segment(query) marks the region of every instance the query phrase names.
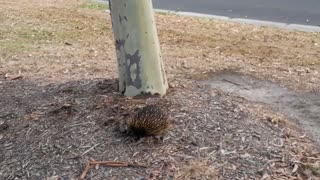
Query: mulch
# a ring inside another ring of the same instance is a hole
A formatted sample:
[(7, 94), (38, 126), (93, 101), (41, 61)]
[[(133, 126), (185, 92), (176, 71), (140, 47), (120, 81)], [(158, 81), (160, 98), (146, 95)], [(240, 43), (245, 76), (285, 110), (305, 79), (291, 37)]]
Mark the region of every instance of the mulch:
[[(274, 113), (265, 106), (256, 104), (245, 99), (213, 89), (201, 82), (183, 78), (177, 80), (165, 97), (147, 97), (143, 96), (134, 98), (124, 97), (117, 92), (117, 81), (113, 79), (98, 79), (66, 82), (41, 85), (27, 79), (12, 80), (2, 78), (0, 85), (0, 179), (79, 179), (86, 166), (88, 170), (84, 176), (89, 179), (245, 179), (296, 179), (319, 178), (319, 161), (320, 155), (317, 147), (312, 146), (313, 141), (304, 136), (298, 128), (286, 121), (273, 121)], [(157, 142), (152, 138), (147, 138), (137, 142), (134, 137), (121, 133), (118, 128), (118, 123), (129, 117), (133, 110), (148, 104), (157, 104), (167, 108), (172, 121), (173, 126), (164, 138), (164, 142)], [(108, 161), (110, 167), (94, 162), (98, 161)], [(252, 108), (257, 112), (252, 114)], [(113, 167), (115, 163), (120, 167)], [(259, 110), (263, 111), (260, 116)], [(135, 164), (140, 166), (129, 166)]]

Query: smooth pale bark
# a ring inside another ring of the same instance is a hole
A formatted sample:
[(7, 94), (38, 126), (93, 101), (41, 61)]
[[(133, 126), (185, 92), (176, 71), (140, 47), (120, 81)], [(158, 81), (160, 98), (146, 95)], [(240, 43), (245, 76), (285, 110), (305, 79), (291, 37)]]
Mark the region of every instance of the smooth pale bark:
[(147, 93), (165, 95), (168, 85), (163, 63), (161, 57), (160, 47), (154, 18), (154, 14), (151, 0), (109, 0), (109, 4), (112, 20), (112, 24), (115, 40), (119, 73), (119, 91), (127, 96), (135, 96), (143, 93)]

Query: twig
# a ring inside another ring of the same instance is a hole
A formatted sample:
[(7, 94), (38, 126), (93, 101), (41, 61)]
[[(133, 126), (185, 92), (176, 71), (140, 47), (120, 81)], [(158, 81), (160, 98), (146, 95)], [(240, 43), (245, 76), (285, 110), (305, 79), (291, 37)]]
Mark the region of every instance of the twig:
[(84, 180), (85, 177), (89, 170), (91, 165), (104, 165), (112, 167), (141, 167), (145, 168), (146, 166), (144, 164), (140, 163), (137, 162), (132, 164), (127, 162), (115, 161), (89, 161), (86, 166), (85, 169), (82, 174), (80, 178), (80, 180)]
[(90, 168), (90, 163), (89, 161), (86, 165), (86, 166), (80, 178), (80, 180), (84, 180), (84, 179)]
[(114, 167), (128, 167), (129, 165), (129, 163), (125, 162), (109, 161), (91, 161), (90, 163), (91, 165), (95, 165), (99, 164), (100, 165), (104, 165)]
[(143, 164), (138, 162), (132, 163), (117, 161), (91, 161), (90, 163), (91, 165), (95, 165), (99, 164), (100, 165), (104, 165), (114, 167), (141, 167), (145, 168), (146, 166)]
[(21, 75), (17, 76), (10, 78), (10, 80), (16, 80), (24, 78), (22, 77), (24, 76)]
[(142, 163), (138, 162), (136, 162), (132, 164), (129, 164), (130, 167), (139, 167), (146, 168), (147, 166)]
[(1, 115), (0, 118), (6, 118), (8, 116), (15, 115), (13, 113), (9, 113), (5, 115)]
[(320, 158), (311, 157), (307, 157), (307, 159), (314, 160), (320, 160)]
[[(232, 84), (238, 86), (244, 86), (242, 84), (236, 83), (232, 81), (225, 79), (223, 79), (221, 80)], [(245, 89), (247, 89), (246, 87)]]
[(90, 148), (80, 155), (82, 155), (82, 156), (86, 154), (92, 150), (99, 145), (101, 144), (99, 143), (95, 145)]

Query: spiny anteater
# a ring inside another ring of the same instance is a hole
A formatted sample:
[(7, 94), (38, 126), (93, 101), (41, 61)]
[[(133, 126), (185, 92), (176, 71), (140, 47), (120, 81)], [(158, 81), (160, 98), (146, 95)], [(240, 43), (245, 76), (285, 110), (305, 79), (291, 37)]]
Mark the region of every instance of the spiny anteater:
[(128, 121), (128, 126), (129, 130), (139, 137), (148, 136), (160, 136), (164, 134), (168, 129), (170, 125), (169, 118), (167, 111), (163, 110), (159, 106), (155, 105), (148, 105), (138, 110), (137, 110), (136, 114)]

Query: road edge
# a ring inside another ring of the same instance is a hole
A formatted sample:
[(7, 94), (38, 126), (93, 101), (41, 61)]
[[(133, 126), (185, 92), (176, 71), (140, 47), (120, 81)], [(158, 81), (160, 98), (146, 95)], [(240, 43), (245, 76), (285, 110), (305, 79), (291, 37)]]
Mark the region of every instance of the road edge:
[[(269, 21), (265, 21), (253, 19), (236, 18), (232, 18), (227, 16), (223, 16), (207, 14), (197, 13), (192, 12), (176, 11), (161, 9), (155, 9), (153, 10), (157, 13), (161, 13), (177, 15), (184, 16), (194, 17), (211, 19), (218, 20), (226, 21), (235, 22), (243, 24), (249, 24), (259, 26), (275, 27), (276, 28), (285, 29), (289, 30), (307, 32), (320, 33), (320, 26), (314, 26), (298, 24), (290, 24), (278, 22)], [(100, 0), (93, 0), (99, 3), (104, 3), (108, 4), (108, 2)], [(109, 9), (105, 11), (109, 12)]]
[(159, 9), (155, 9), (155, 12), (160, 13), (164, 13), (177, 15), (193, 17), (197, 17), (210, 19), (228, 21), (235, 22), (243, 24), (249, 24), (259, 26), (263, 26), (274, 27), (283, 29), (300, 31), (307, 32), (320, 32), (320, 27), (316, 26), (312, 26), (299, 24), (290, 24), (278, 22), (269, 21), (265, 21), (253, 19), (233, 18), (227, 16), (223, 16), (207, 14), (196, 13), (190, 12), (178, 11), (174, 11)]

